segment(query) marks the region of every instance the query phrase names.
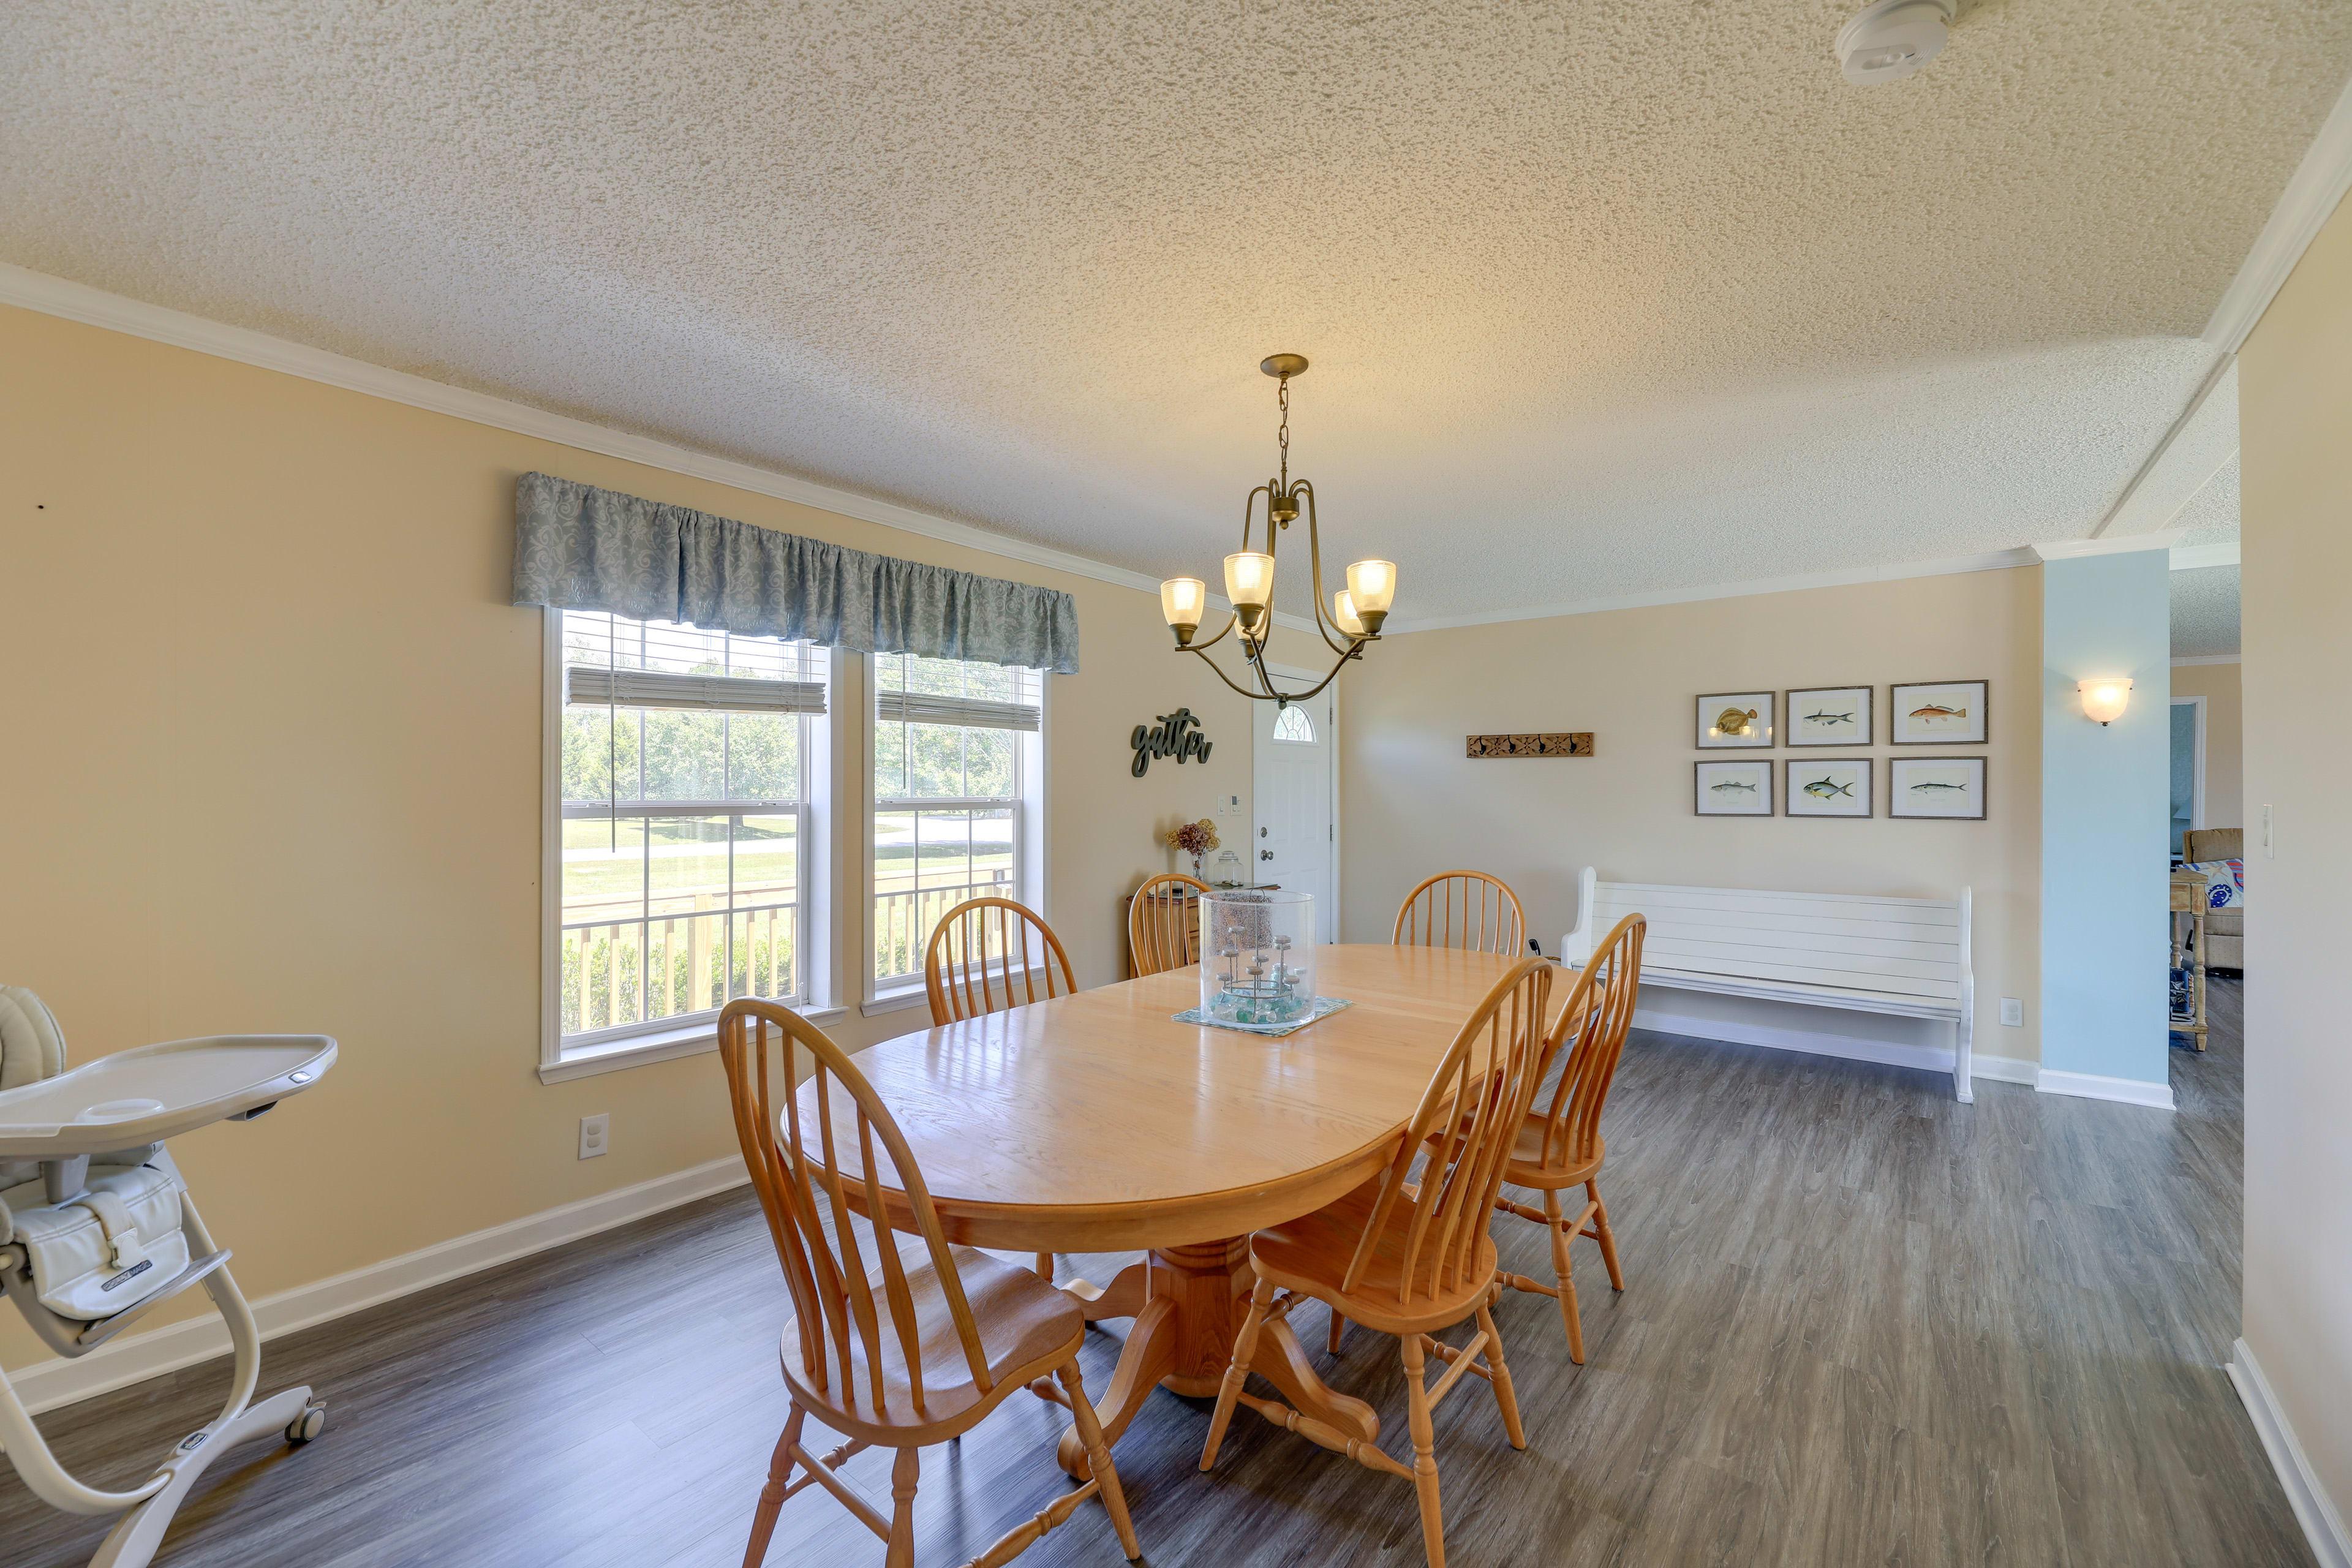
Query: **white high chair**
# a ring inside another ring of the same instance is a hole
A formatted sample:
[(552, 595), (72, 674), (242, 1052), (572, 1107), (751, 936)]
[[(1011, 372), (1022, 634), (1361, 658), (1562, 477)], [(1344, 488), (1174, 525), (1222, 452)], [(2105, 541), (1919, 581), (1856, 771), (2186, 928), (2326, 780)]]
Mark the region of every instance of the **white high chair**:
[(299, 1386), (256, 1405), (260, 1340), (257, 1323), (163, 1145), (167, 1139), (221, 1120), (248, 1121), (314, 1084), (335, 1061), (337, 1043), (325, 1036), (215, 1037), (134, 1047), (67, 1072), (64, 1041), (52, 1015), (31, 990), (0, 984), (0, 1288), (58, 1355), (76, 1358), (108, 1342), (159, 1304), (201, 1282), (228, 1326), (235, 1354), (232, 1392), (218, 1418), (176, 1443), (149, 1479), (125, 1492), (91, 1489), (63, 1469), (0, 1370), (0, 1445), (32, 1492), (55, 1508), (88, 1517), (127, 1511), (91, 1559), (91, 1568), (142, 1568), (151, 1562), (182, 1501), (210, 1464), (239, 1443), (278, 1431), (299, 1446), (322, 1431), (326, 1408)]

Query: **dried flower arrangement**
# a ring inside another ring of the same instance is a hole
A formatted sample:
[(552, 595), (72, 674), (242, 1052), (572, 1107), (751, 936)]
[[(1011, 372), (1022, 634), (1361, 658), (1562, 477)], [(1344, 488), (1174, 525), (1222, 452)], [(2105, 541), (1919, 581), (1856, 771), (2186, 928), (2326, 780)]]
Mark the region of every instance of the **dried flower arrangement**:
[(1172, 847), (1192, 858), (1193, 877), (1201, 879), (1203, 856), (1220, 846), (1219, 837), (1212, 821), (1205, 818), (1179, 826), (1167, 835), (1166, 842)]

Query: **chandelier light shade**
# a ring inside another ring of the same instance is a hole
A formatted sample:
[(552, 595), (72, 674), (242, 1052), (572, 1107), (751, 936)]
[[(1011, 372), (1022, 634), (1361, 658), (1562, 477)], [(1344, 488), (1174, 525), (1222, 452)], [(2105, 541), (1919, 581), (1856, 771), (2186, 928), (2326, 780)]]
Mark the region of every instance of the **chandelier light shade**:
[(1342, 589), (1332, 595), (1332, 619), (1335, 626), (1344, 634), (1352, 638), (1361, 637), (1366, 635), (1366, 628), (1355, 611), (1350, 592)]
[(1160, 587), (1164, 617), (1177, 634), (1180, 646), (1189, 641), (1202, 621), (1206, 605), (1206, 584), (1196, 578), (1176, 578), (1164, 581)]
[[(1279, 353), (1261, 362), (1261, 371), (1277, 381), (1279, 470), (1275, 478), (1255, 488), (1245, 500), (1242, 549), (1223, 560), (1223, 583), (1233, 611), (1223, 627), (1204, 641), (1195, 642), (1206, 605), (1206, 584), (1201, 578), (1171, 578), (1160, 584), (1163, 616), (1174, 634), (1176, 649), (1199, 655), (1227, 686), (1243, 695), (1284, 705), (1318, 694), (1379, 635), (1393, 603), (1398, 572), (1393, 562), (1371, 557), (1347, 567), (1347, 587), (1326, 596), (1314, 489), (1307, 480), (1288, 478), (1288, 383), (1308, 368), (1304, 356)], [(1276, 686), (1265, 665), (1264, 651), (1272, 629), (1277, 537), (1303, 514), (1307, 521), (1311, 595), (1317, 631), (1338, 658), (1328, 676), (1308, 689), (1288, 692)], [(1227, 675), (1207, 650), (1235, 633), (1242, 654), (1245, 684)], [(1256, 549), (1259, 497), (1265, 497), (1263, 549)]]
[[(1245, 551), (1224, 557), (1224, 580), (1228, 598), (1237, 608), (1246, 612), (1262, 610), (1271, 604), (1276, 561), (1273, 554)], [(1251, 621), (1256, 617), (1244, 614), (1244, 622)]]

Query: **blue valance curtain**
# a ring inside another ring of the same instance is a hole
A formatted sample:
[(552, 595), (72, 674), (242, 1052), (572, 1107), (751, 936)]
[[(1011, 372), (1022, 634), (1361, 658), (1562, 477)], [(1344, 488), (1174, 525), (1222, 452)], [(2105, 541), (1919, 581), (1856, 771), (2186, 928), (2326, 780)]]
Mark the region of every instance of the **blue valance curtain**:
[(863, 652), (898, 652), (1076, 673), (1078, 668), (1078, 624), (1075, 600), (1066, 593), (863, 552), (534, 472), (518, 479), (512, 603), (675, 622), (741, 635), (808, 641)]

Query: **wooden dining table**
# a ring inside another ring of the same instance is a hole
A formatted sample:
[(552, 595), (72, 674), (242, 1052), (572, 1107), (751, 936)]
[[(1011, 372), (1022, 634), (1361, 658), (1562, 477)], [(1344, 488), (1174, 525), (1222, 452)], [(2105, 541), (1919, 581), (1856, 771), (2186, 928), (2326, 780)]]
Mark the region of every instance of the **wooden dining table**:
[[(1146, 1257), (1101, 1286), (1076, 1279), (1062, 1287), (1091, 1320), (1134, 1319), (1114, 1375), (1096, 1404), (1104, 1431), (1114, 1445), (1158, 1385), (1197, 1398), (1216, 1394), (1252, 1283), (1247, 1240), (1254, 1230), (1308, 1213), (1375, 1176), (1390, 1160), (1441, 1058), (1475, 1006), (1516, 959), (1436, 948), (1335, 944), (1318, 949), (1317, 992), (1351, 1005), (1280, 1039), (1172, 1021), (1200, 1000), (1196, 965), (897, 1037), (857, 1054), (854, 1061), (897, 1120), (951, 1242), (1022, 1253), (1145, 1250)], [(1286, 1321), (1266, 1327), (1254, 1366), (1303, 1413), (1369, 1442), (1380, 1433), (1372, 1407), (1324, 1384)], [(881, 1206), (898, 1229), (913, 1228), (895, 1171), (877, 1169)], [(1087, 1474), (1076, 1432), (1065, 1434), (1058, 1460), (1074, 1478)], [(799, 1091), (803, 1125), (816, 1136), (814, 1083)]]

